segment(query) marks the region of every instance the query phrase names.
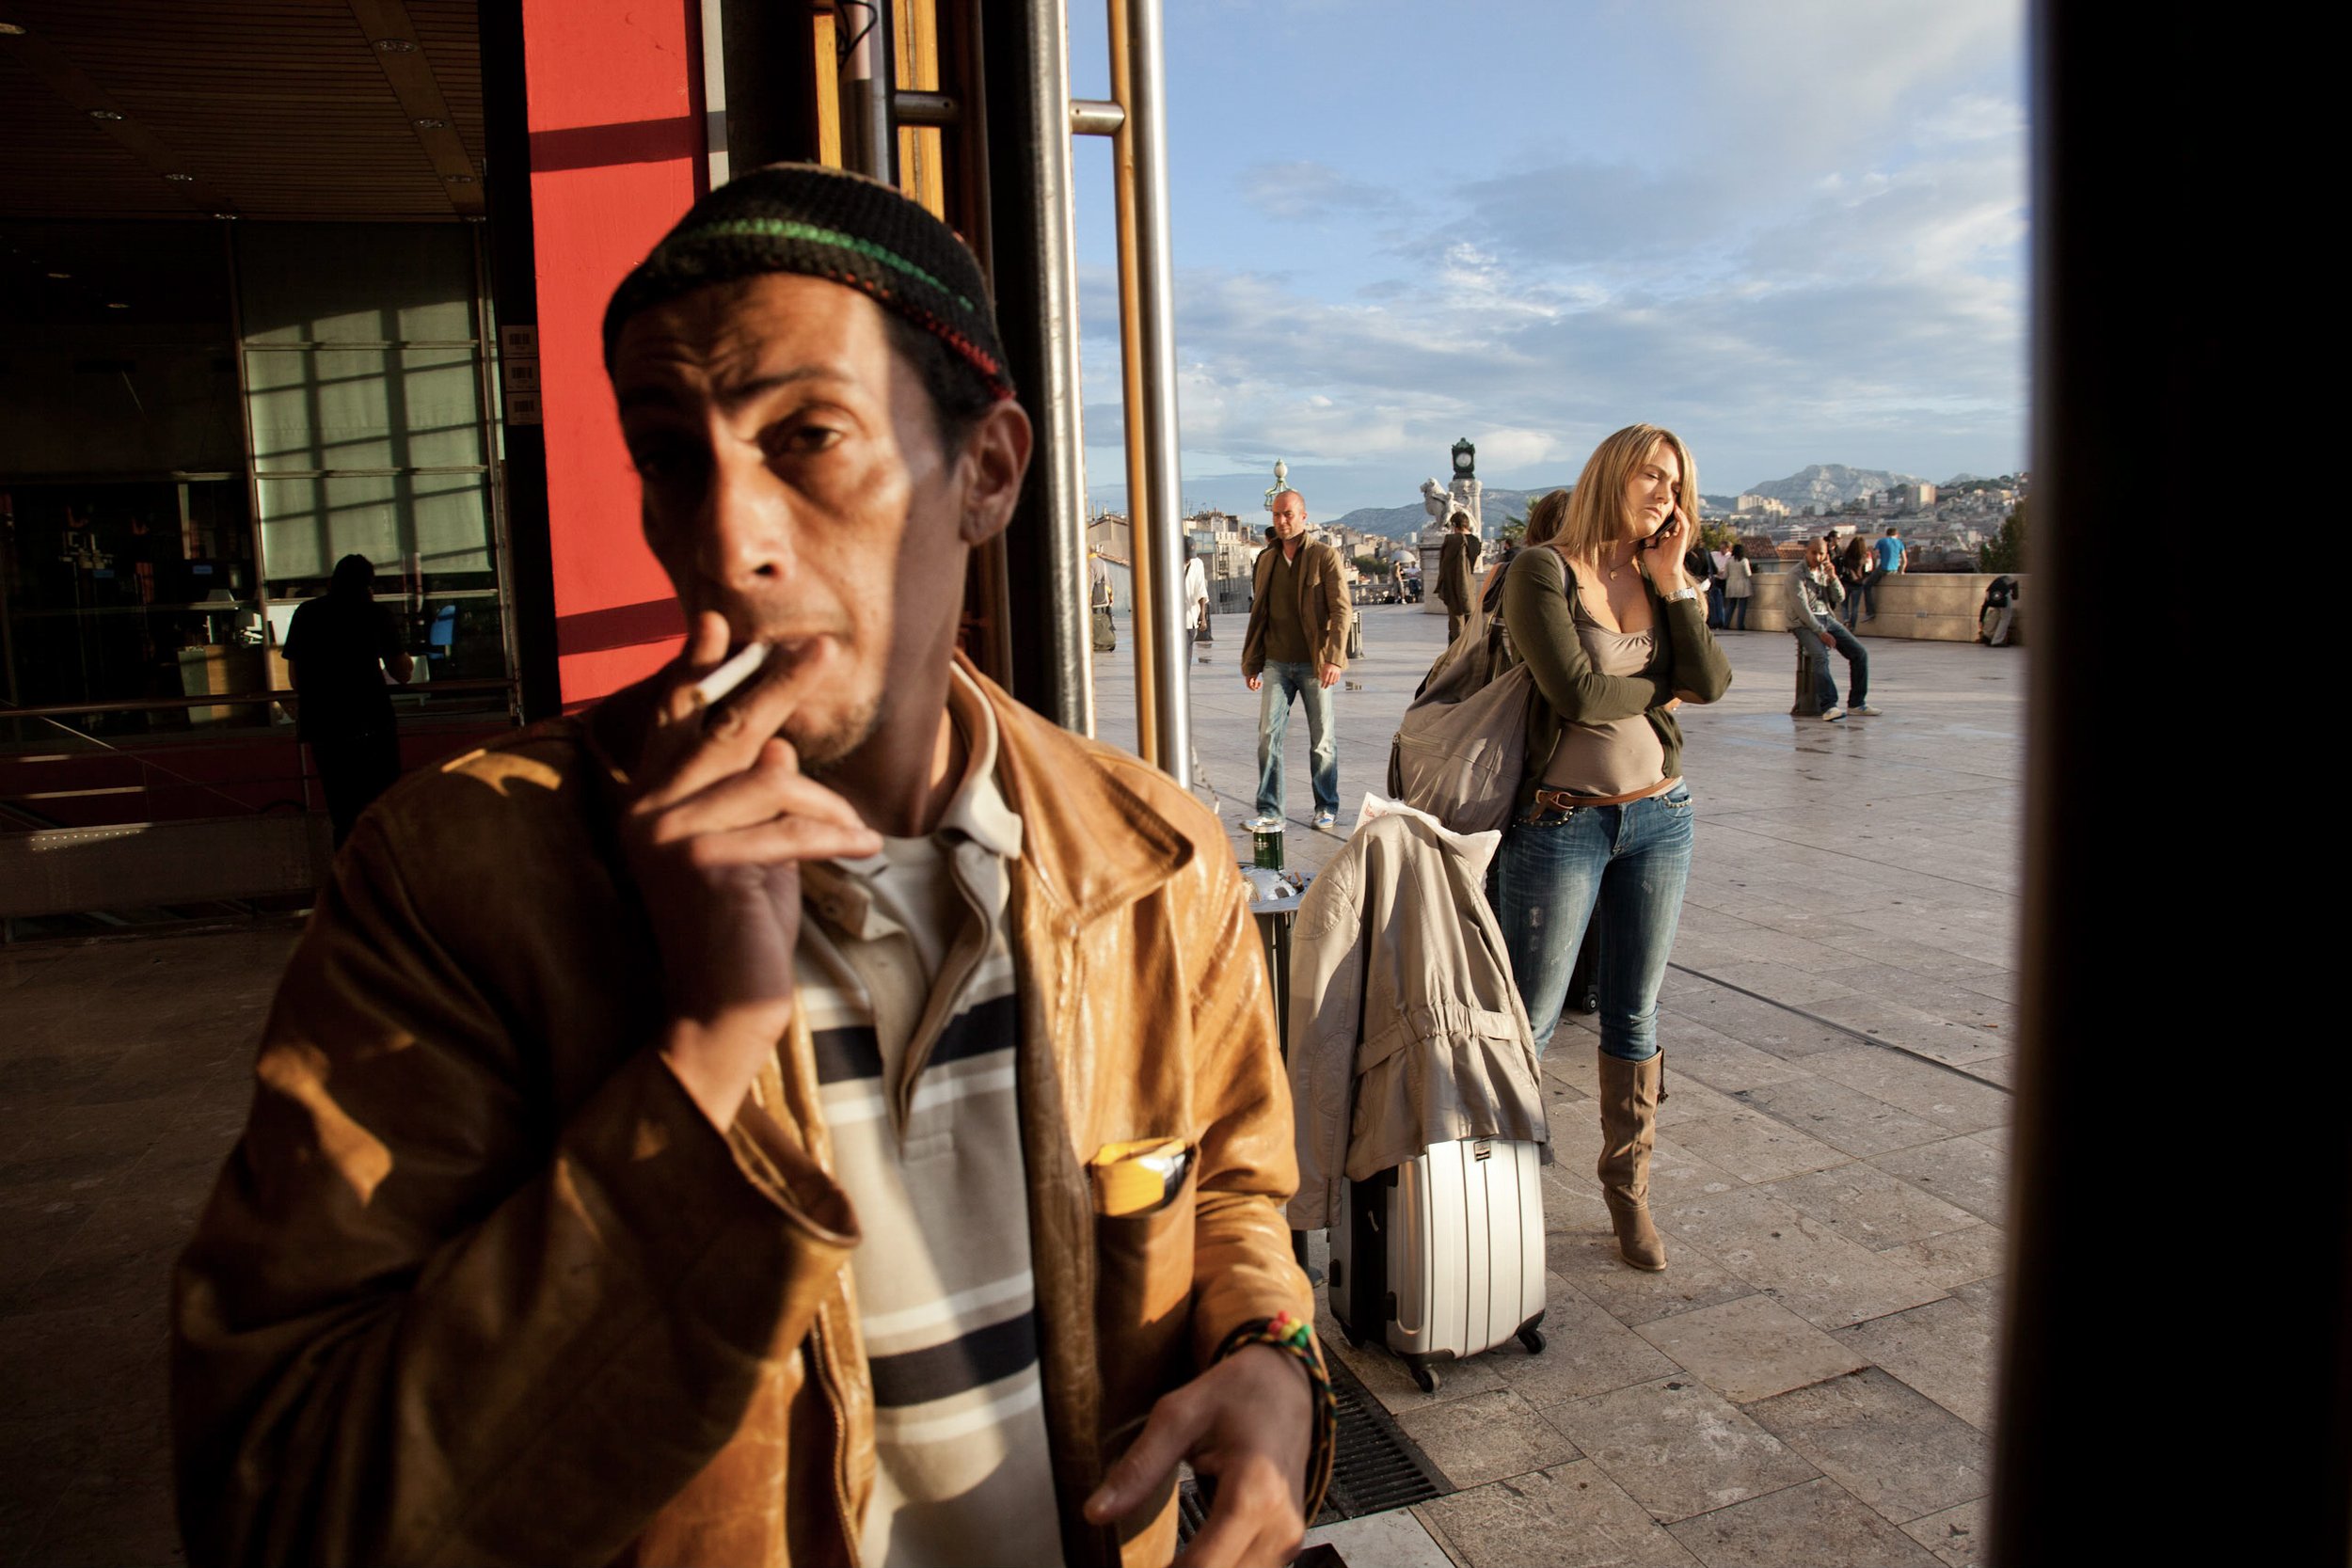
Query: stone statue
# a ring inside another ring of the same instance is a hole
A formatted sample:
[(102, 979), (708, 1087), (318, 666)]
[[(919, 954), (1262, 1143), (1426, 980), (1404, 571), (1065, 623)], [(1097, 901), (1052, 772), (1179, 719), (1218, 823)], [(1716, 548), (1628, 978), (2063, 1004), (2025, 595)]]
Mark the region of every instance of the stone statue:
[(1470, 519), (1472, 532), (1484, 537), (1483, 515), (1483, 483), (1472, 476), (1457, 475), (1454, 481), (1448, 498), (1449, 509), (1466, 512)]
[(1428, 529), (1443, 531), (1453, 507), (1452, 499), (1435, 478), (1425, 479), (1421, 488), (1424, 508), (1429, 516)]
[(1277, 498), (1289, 488), (1287, 482), (1287, 461), (1278, 459), (1273, 467), (1275, 484), (1264, 492), (1264, 504), (1269, 513), (1273, 508)]

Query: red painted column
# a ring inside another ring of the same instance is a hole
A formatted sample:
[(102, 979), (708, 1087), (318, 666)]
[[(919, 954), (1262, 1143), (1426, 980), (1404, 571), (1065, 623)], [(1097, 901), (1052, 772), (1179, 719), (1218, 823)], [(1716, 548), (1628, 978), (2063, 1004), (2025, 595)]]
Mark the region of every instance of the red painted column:
[(640, 535), (637, 481), (627, 457), (602, 362), (600, 326), (604, 306), (620, 280), (695, 199), (703, 175), (697, 41), (690, 26), (692, 0), (522, 0), (529, 110), (532, 208), (561, 698), (568, 710), (645, 675), (672, 657), (683, 629), (667, 581)]

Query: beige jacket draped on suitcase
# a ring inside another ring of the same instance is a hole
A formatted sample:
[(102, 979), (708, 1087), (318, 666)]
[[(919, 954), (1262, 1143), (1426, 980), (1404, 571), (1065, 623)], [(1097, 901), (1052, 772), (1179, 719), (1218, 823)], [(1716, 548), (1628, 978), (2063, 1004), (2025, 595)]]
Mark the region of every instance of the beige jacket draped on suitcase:
[(1308, 890), (1294, 926), (1290, 1009), (1289, 1069), (1300, 1182), (1287, 1212), (1293, 1227), (1324, 1228), (1339, 1212), (1339, 1179), (1362, 1180), (1440, 1142), (1478, 1137), (1549, 1143), (1532, 1031), (1511, 974), (1501, 932), (1482, 893), (1483, 869), (1423, 818), (1400, 815), (1377, 817), (1358, 830)]

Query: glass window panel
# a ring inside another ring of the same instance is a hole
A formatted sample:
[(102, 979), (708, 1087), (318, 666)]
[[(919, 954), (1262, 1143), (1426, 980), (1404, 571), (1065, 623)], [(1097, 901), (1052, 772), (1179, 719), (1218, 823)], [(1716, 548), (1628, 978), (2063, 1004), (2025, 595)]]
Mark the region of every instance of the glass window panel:
[(373, 224), (359, 225), (242, 224), (237, 235), (243, 326), (248, 343), (469, 341), (475, 337), (472, 235), (464, 225)]
[(257, 467), (262, 472), (309, 469), (426, 467), (482, 464), (480, 387), (473, 352), (460, 349), (265, 350), (246, 354)]
[(172, 472), (225, 470), (243, 467), (243, 434), (239, 426), (226, 252), (217, 226), (187, 223), (69, 223), (0, 219), (0, 248), (9, 263), (0, 298), (0, 490), (45, 476), (160, 481)]
[(383, 576), (397, 579), (421, 570), (427, 588), (495, 587), (494, 562), (484, 476), (476, 474), (410, 474), (261, 479), (262, 550), (273, 596), (323, 591), (336, 561), (348, 554), (365, 555)]
[[(0, 599), (0, 695), (23, 706), (155, 701), (266, 689), (261, 617), (243, 547), (246, 533), (242, 481), (27, 484), (11, 488), (6, 596)], [(111, 735), (156, 733), (251, 717), (246, 709), (207, 705), (72, 716), (75, 728)]]

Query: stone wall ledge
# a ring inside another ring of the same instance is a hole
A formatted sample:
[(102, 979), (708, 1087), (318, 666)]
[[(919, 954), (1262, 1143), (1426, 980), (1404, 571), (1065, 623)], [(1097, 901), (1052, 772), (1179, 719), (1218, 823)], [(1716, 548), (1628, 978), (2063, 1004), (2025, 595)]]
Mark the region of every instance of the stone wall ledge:
[[(2033, 607), (2032, 578), (2025, 574), (1970, 574), (1922, 573), (1899, 575), (1883, 580), (1874, 592), (1874, 617), (1858, 628), (1862, 637), (1969, 642), (1977, 637), (1977, 614), (1986, 590), (1997, 576), (2008, 575), (2021, 586), (2011, 638), (2022, 641), (2020, 632)], [(1759, 574), (1746, 621), (1750, 630), (1787, 631), (1791, 624), (1787, 611), (1788, 572)]]

